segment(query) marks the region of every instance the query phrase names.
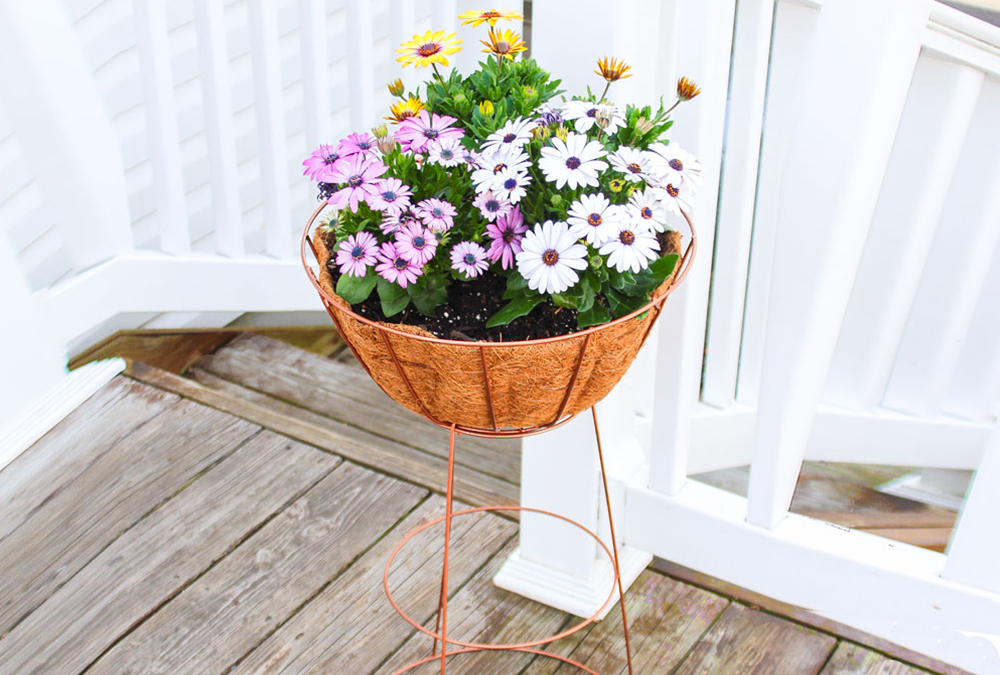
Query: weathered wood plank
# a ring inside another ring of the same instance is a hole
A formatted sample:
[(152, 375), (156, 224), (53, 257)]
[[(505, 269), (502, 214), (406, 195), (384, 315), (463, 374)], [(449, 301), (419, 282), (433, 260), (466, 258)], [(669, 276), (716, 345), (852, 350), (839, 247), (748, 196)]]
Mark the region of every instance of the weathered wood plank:
[(79, 673), (138, 622), (150, 615), (212, 565), (339, 464), (338, 459), (264, 430), (116, 540), (0, 641), (0, 675), (25, 675), (29, 673)]
[[(448, 610), (448, 635), (461, 640), (488, 643), (506, 643), (530, 640), (556, 633), (566, 627), (571, 619), (564, 613), (495, 587), (491, 580), (516, 544), (511, 541), (487, 564), (450, 600)], [(450, 675), (493, 673), (518, 673), (533, 661), (533, 655), (521, 653), (482, 653), (454, 657), (447, 670)], [(411, 637), (377, 672), (381, 675), (388, 675), (408, 663), (429, 655), (430, 640), (420, 633)], [(435, 620), (431, 619), (425, 625), (433, 629)]]
[(0, 472), (0, 541), (23, 523), (31, 513), (128, 434), (177, 402), (177, 396), (124, 377), (118, 377), (109, 383), (64, 419)]
[(856, 644), (842, 642), (838, 646), (827, 665), (822, 669), (822, 675), (927, 675), (925, 671), (901, 662), (892, 660), (885, 656), (868, 650)]
[(7, 631), (70, 578), (124, 531), (179, 490), (194, 477), (231, 453), (260, 428), (243, 420), (188, 401), (180, 401), (136, 430), (89, 465), (79, 476), (32, 513), (27, 520), (0, 543), (0, 633)]
[[(391, 400), (371, 379), (359, 364), (345, 364), (302, 351), (280, 341), (257, 335), (242, 335), (217, 352), (198, 359), (197, 366), (223, 378), (263, 392), (384, 437), (447, 458), (448, 431), (430, 423)], [(511, 439), (501, 440), (468, 437), (463, 444), (463, 451), (457, 458), (458, 463), (516, 484), (520, 481), (520, 441)]]
[(426, 490), (345, 462), (333, 472), (108, 652), (87, 672), (93, 675), (148, 672), (187, 672), (222, 673), (269, 634), (380, 537), (428, 494)]
[(836, 639), (766, 613), (735, 603), (729, 606), (718, 620), (701, 638), (677, 671), (675, 675), (691, 675), (709, 673), (716, 675), (817, 675), (836, 646)]
[[(271, 429), (335, 453), (355, 462), (416, 483), (441, 493), (446, 485), (447, 461), (412, 448), (377, 437), (351, 426), (217, 378), (211, 379), (211, 386), (134, 362), (129, 371), (133, 377), (235, 415), (258, 422)], [(455, 474), (455, 496), (474, 505), (512, 505), (518, 503), (519, 489), (511, 484), (460, 465)], [(463, 437), (458, 440), (460, 453), (467, 438)]]
[[(394, 612), (386, 599), (382, 587), (382, 576), (386, 558), (406, 532), (444, 513), (444, 499), (436, 495), (417, 509), (296, 615), (252, 652), (232, 671), (231, 675), (323, 675), (329, 673), (370, 673), (406, 639), (415, 631)], [(396, 557), (390, 575), (390, 585), (396, 598), (408, 613), (422, 621), (432, 620), (437, 607), (442, 552), (441, 526), (436, 526), (415, 537)], [(450, 567), (450, 586), (457, 591), (515, 533), (516, 527), (508, 521), (488, 514), (476, 514), (454, 520)], [(425, 648), (429, 650), (431, 640), (425, 639)]]
[[(673, 671), (699, 639), (729, 604), (728, 599), (647, 570), (641, 574), (626, 595), (626, 607), (629, 619), (634, 671), (638, 673), (663, 673)], [(627, 673), (624, 639), (618, 608), (613, 608), (607, 619), (553, 645), (548, 650), (572, 658), (605, 675)], [(572, 669), (553, 659), (537, 658), (522, 675), (552, 675), (556, 673), (570, 673)]]
[(223, 331), (211, 332), (123, 331), (70, 360), (70, 368), (76, 368), (92, 361), (115, 357), (141, 361), (169, 371), (179, 373), (203, 355), (214, 351), (233, 338), (237, 333)]

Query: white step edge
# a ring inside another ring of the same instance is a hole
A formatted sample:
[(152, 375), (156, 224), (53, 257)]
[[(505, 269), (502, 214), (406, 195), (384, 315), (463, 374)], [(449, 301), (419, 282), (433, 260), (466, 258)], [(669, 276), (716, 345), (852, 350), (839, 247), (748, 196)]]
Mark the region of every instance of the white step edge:
[(961, 510), (965, 497), (935, 490), (922, 481), (922, 475), (918, 472), (905, 475), (885, 483), (877, 487), (877, 491), (929, 505), (945, 508), (957, 511)]
[[(584, 579), (543, 564), (521, 557), (519, 546), (510, 556), (493, 579), (494, 586), (579, 617), (590, 617), (604, 604), (614, 585), (613, 566), (602, 550), (601, 555), (590, 578)], [(625, 546), (619, 550), (623, 585), (626, 591), (652, 561), (652, 554)], [(600, 621), (617, 605), (618, 593), (615, 588), (612, 600), (596, 619)]]
[(125, 369), (126, 363), (123, 359), (116, 358), (92, 362), (68, 373), (62, 381), (50, 390), (19, 419), (5, 429), (0, 429), (0, 471), (4, 468), (85, 401)]

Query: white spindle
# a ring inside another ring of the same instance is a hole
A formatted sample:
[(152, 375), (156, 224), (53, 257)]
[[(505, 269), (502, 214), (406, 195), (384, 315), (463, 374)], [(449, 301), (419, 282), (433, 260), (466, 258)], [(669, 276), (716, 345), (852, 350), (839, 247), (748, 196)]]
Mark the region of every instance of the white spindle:
[[(792, 145), (799, 150), (788, 157), (781, 198), (755, 444), (750, 480), (747, 518), (750, 523), (772, 529), (787, 513), (823, 385), (861, 254), (925, 29), (930, 1), (915, 4), (913, 0), (841, 0), (824, 4), (806, 69), (810, 76), (802, 94), (802, 106)], [(865, 96), (843, 96), (845, 91), (864, 91)], [(830, 129), (850, 129), (850, 135), (831, 133)], [(853, 49), (843, 50), (845, 38), (849, 38)]]
[(31, 2), (0, 2), (0, 88), (4, 93), (4, 113), (16, 135), (32, 173), (42, 188), (77, 270), (90, 267), (133, 247), (123, 167), (117, 140), (65, 10), (57, 0), (40, 0)]
[(960, 353), (963, 339), (970, 326), (980, 293), (996, 293), (996, 288), (986, 288), (984, 284), (994, 252), (1000, 240), (1000, 142), (1000, 126), (996, 122), (1000, 113), (1000, 81), (989, 79), (984, 84), (977, 109), (948, 192), (943, 214), (931, 247), (932, 252), (915, 296), (884, 398), (887, 407), (913, 413), (930, 413), (938, 409)]
[(350, 57), (349, 80), (351, 100), (350, 105), (350, 117), (352, 129), (360, 131), (367, 129), (376, 122), (374, 107), (374, 84), (373, 73), (374, 69), (372, 15), (370, 0), (347, 0), (347, 44)]
[(232, 257), (242, 256), (245, 250), (240, 207), (229, 67), (226, 49), (226, 29), (223, 0), (201, 0), (195, 4), (206, 138), (208, 145), (213, 216), (217, 250), (222, 254)]
[(824, 400), (847, 407), (871, 407), (881, 402), (925, 264), (948, 266), (949, 262), (931, 254), (934, 234), (944, 209), (947, 186), (958, 164), (960, 152), (977, 102), (984, 77), (981, 71), (924, 53), (919, 59), (861, 262), (829, 374)]
[(287, 257), (292, 253), (288, 165), (284, 116), (284, 98), (281, 83), (275, 0), (248, 0), (256, 114), (260, 144), (261, 176), (267, 253), (276, 257)]
[(156, 197), (156, 217), (159, 223), (160, 247), (166, 252), (180, 254), (190, 252), (191, 242), (184, 190), (176, 107), (170, 61), (171, 56), (166, 24), (165, 0), (134, 0), (135, 18), (143, 94), (143, 103), (146, 115), (150, 160), (153, 170), (154, 190)]
[(684, 5), (679, 14), (676, 49), (677, 75), (689, 76), (701, 86), (703, 93), (697, 98), (680, 106), (676, 111), (673, 141), (695, 154), (706, 167), (704, 185), (700, 187), (692, 216), (698, 229), (698, 253), (691, 273), (666, 304), (660, 330), (653, 426), (654, 445), (652, 449), (649, 484), (652, 489), (668, 494), (677, 493), (685, 479), (690, 436), (690, 420), (694, 405), (698, 401), (716, 214), (716, 201), (728, 88), (735, 5), (733, 0), (706, 0)]
[(332, 141), (329, 137), (331, 111), (329, 65), (329, 57), (327, 43), (327, 26), (326, 3), (313, 0), (298, 0), (300, 38), (304, 94), (304, 109), (306, 138), (310, 150), (321, 143)]
[[(399, 55), (395, 50), (403, 43), (410, 40), (416, 32), (415, 19), (415, 0), (395, 0), (390, 15), (390, 40), (391, 58), (394, 59)], [(396, 72), (396, 76), (400, 78), (404, 84), (406, 91), (411, 91), (420, 81), (415, 68), (411, 67), (399, 68)]]
[(731, 404), (735, 399), (746, 291), (764, 107), (771, 45), (772, 21), (775, 0), (742, 0), (737, 6), (732, 73), (731, 109), (740, 111), (739, 115), (731, 116), (728, 123), (725, 160), (722, 172), (714, 270), (711, 294), (711, 311), (707, 338), (702, 399), (709, 404), (723, 406)]
[(763, 131), (751, 249), (746, 292), (736, 399), (743, 404), (755, 406), (759, 391), (776, 231), (777, 214), (786, 157), (795, 149), (790, 147), (794, 122), (800, 101), (801, 86), (806, 76), (803, 59), (813, 38), (819, 13), (816, 8), (779, 0), (776, 7), (767, 98), (767, 108)]
[(432, 12), (433, 30), (443, 30), (447, 32), (454, 32), (458, 24), (457, 19), (458, 10), (456, 0), (434, 0)]
[(1000, 593), (1000, 567), (996, 563), (1000, 556), (1000, 535), (997, 528), (996, 518), (1000, 510), (1000, 492), (997, 488), (1000, 483), (1000, 429), (994, 431), (989, 447), (977, 472), (951, 539), (946, 566), (942, 576), (953, 581)]

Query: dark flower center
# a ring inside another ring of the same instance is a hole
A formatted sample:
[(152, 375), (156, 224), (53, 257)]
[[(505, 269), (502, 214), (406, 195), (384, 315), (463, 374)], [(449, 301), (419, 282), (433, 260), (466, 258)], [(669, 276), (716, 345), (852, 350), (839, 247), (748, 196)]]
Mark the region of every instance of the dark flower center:
[(677, 197), (679, 194), (679, 189), (675, 187), (671, 184), (668, 184), (665, 189), (668, 194), (672, 197)]
[(545, 251), (542, 255), (542, 261), (545, 265), (549, 266), (553, 266), (557, 263), (559, 259), (559, 255), (557, 251), (553, 249), (550, 249)]
[(418, 250), (422, 250), (426, 245), (425, 239), (421, 236), (417, 236), (412, 239), (412, 247)]
[(651, 219), (653, 214), (650, 207), (646, 206), (641, 209), (640, 212), (641, 217), (645, 219)]
[(515, 233), (513, 229), (507, 227), (502, 233), (502, 239), (504, 243), (511, 243), (515, 238)]
[(510, 46), (508, 42), (504, 41), (500, 41), (496, 43), (495, 48), (496, 53), (501, 54), (507, 54), (510, 50)]
[(512, 190), (517, 187), (517, 183), (516, 179), (509, 178), (505, 180), (503, 185), (506, 190)]
[(348, 183), (349, 186), (355, 188), (361, 185), (365, 181), (361, 175), (354, 175), (349, 178)]
[(500, 203), (496, 200), (489, 200), (484, 204), (487, 211), (493, 212), (497, 212), (500, 208)]
[(499, 11), (493, 10), (482, 12), (481, 17), (483, 20), (496, 19), (500, 18), (501, 14)]
[(601, 214), (597, 213), (591, 213), (588, 218), (588, 223), (592, 226), (596, 227), (602, 224), (603, 220)]
[(440, 218), (444, 216), (443, 210), (440, 208), (435, 208), (431, 210), (431, 214), (435, 217)]
[(358, 148), (361, 150), (369, 150), (372, 146), (370, 142), (368, 141), (362, 141), (358, 143)]
[(360, 246), (355, 246), (351, 252), (351, 256), (356, 260), (363, 258), (364, 254), (364, 249)]
[(683, 170), (684, 166), (682, 162), (678, 159), (671, 159), (668, 163), (671, 168), (677, 171)]
[(468, 253), (463, 258), (464, 262), (468, 265), (474, 265), (477, 261), (476, 257), (473, 253)]
[(445, 160), (450, 160), (454, 158), (454, 151), (447, 149), (442, 149), (440, 153), (441, 158)]
[(506, 143), (511, 143), (516, 140), (517, 136), (513, 133), (507, 133), (503, 138), (503, 142)]
[(392, 191), (386, 191), (382, 193), (382, 197), (384, 201), (389, 202), (396, 201), (397, 197), (396, 193)]
[(566, 160), (565, 164), (568, 169), (574, 170), (580, 167), (581, 163), (580, 159), (576, 157), (571, 157)]
[(493, 169), (493, 174), (497, 174), (506, 169), (507, 165), (503, 163), (499, 163), (501, 164), (496, 164)]
[(419, 54), (423, 57), (429, 57), (441, 51), (441, 45), (437, 43), (426, 43), (419, 47)]
[(641, 166), (635, 163), (631, 163), (627, 165), (628, 170), (633, 173), (641, 173), (642, 169)]
[(323, 160), (325, 164), (330, 165), (335, 163), (339, 158), (339, 156), (335, 154), (330, 154), (325, 156)]
[(436, 129), (429, 128), (422, 131), (427, 139), (434, 139), (438, 137), (440, 132)]
[(393, 262), (395, 269), (399, 270), (403, 270), (407, 268), (409, 264), (408, 261), (400, 257), (396, 257)]
[(597, 109), (598, 108), (591, 108), (586, 112), (586, 116), (592, 118), (596, 117)]
[(624, 245), (631, 246), (635, 240), (635, 236), (633, 232), (628, 230), (625, 230), (620, 233), (619, 238)]

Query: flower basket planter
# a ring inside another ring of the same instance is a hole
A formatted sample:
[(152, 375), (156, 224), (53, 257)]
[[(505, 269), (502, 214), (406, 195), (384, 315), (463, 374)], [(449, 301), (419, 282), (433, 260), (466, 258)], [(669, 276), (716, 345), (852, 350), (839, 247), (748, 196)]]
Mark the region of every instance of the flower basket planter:
[[(442, 427), (454, 426), (462, 433), (492, 437), (529, 435), (557, 426), (606, 397), (628, 369), (660, 314), (664, 302), (689, 271), (696, 250), (696, 234), (690, 218), (684, 214), (690, 232), (686, 242), (679, 232), (668, 233), (668, 247), (663, 253), (677, 253), (681, 257), (672, 275), (650, 296), (650, 302), (635, 312), (607, 323), (557, 337), (511, 342), (462, 341), (439, 338), (417, 326), (372, 321), (353, 312), (350, 305), (336, 294), (326, 264), (330, 255), (322, 238), (309, 236), (321, 207), (309, 219), (302, 238), (302, 258), (306, 271), (346, 343), (373, 379), (393, 400)], [(318, 277), (312, 268), (306, 251), (311, 251), (319, 268)]]

